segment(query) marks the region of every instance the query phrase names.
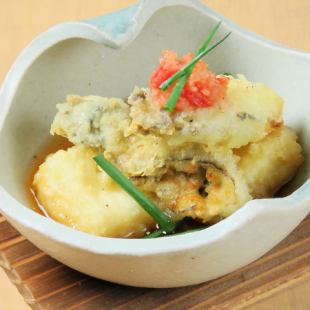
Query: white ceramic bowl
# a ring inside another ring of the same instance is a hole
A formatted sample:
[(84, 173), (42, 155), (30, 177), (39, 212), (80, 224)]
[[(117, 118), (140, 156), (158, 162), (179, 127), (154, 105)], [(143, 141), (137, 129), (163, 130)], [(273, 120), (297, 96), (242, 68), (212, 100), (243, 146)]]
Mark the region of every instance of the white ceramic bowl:
[[(176, 0), (149, 0), (124, 10), (86, 22), (66, 23), (55, 26), (35, 39), (22, 53), (16, 61), (3, 84), (0, 94), (0, 210), (13, 226), (43, 251), (72, 268), (99, 278), (123, 284), (148, 287), (174, 287), (198, 283), (221, 276), (245, 265), (260, 257), (290, 233), (308, 213), (310, 209), (309, 155), (310, 151), (310, 107), (309, 100), (310, 58), (309, 54), (284, 48), (256, 36), (240, 28), (196, 1)], [(105, 95), (122, 97), (128, 95), (135, 85), (146, 85), (148, 76), (157, 63), (161, 50), (167, 48), (183, 53), (196, 48), (205, 37), (211, 26), (220, 19), (224, 20), (221, 35), (229, 29), (233, 31), (232, 36), (207, 59), (212, 69), (218, 72), (244, 73), (250, 80), (263, 82), (273, 88), (286, 99), (285, 121), (299, 133), (306, 157), (306, 161), (292, 185), (293, 194), (285, 198), (255, 200), (248, 203), (230, 217), (203, 231), (172, 237), (150, 240), (128, 240), (97, 237), (73, 230), (40, 215), (27, 208), (24, 185), (25, 173), (31, 157), (48, 137), (50, 124), (55, 113), (55, 104), (63, 100), (68, 93)]]

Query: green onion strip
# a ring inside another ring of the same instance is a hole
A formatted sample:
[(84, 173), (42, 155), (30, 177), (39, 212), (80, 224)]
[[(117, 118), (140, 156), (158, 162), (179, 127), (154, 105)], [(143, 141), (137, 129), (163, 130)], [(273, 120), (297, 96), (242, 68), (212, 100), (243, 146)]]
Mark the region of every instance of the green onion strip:
[(188, 78), (192, 72), (196, 63), (204, 56), (210, 52), (214, 49), (220, 44), (227, 39), (231, 32), (227, 34), (221, 39), (209, 48), (208, 49), (209, 44), (213, 38), (220, 26), (222, 22), (220, 20), (211, 31), (203, 44), (200, 48), (196, 53), (194, 58), (185, 66), (160, 85), (160, 90), (165, 90), (176, 81), (177, 82), (170, 95), (165, 106), (165, 109), (172, 112), (176, 104), (185, 85)]
[(122, 188), (143, 208), (155, 221), (158, 224), (162, 231), (169, 233), (173, 232), (176, 226), (176, 224), (165, 214), (150, 200), (126, 177), (112, 164), (107, 160), (105, 159), (103, 155), (100, 154), (96, 156), (95, 155), (94, 159), (100, 168), (106, 172), (118, 185)]
[[(143, 239), (148, 239), (162, 237), (169, 236), (169, 235), (164, 233), (162, 230), (156, 230), (143, 237)], [(205, 229), (205, 227), (203, 228), (199, 228), (193, 229), (186, 231), (179, 232), (175, 233), (173, 233), (174, 237), (176, 235), (181, 235), (196, 232), (201, 231)]]

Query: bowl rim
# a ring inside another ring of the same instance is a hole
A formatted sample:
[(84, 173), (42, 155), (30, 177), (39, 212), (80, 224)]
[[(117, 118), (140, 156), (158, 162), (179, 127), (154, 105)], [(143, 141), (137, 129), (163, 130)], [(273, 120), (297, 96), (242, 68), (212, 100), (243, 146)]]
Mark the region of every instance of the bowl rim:
[[(290, 213), (294, 207), (310, 211), (310, 180), (308, 179), (300, 188), (290, 195), (284, 198), (258, 199), (249, 201), (242, 207), (225, 219), (203, 230), (187, 234), (154, 239), (125, 239), (101, 237), (78, 231), (54, 221), (35, 212), (14, 199), (4, 188), (0, 186), (0, 193), (1, 201), (0, 210), (9, 218), (30, 230), (38, 232), (46, 237), (67, 245), (67, 246), (99, 254), (112, 255), (118, 254), (127, 255), (147, 255), (187, 250), (208, 244), (214, 243), (244, 226), (252, 220), (263, 214), (269, 214)], [(69, 22), (56, 25), (40, 35), (27, 46), (17, 59), (8, 73), (0, 90), (0, 132), (15, 93), (24, 74), (36, 58), (43, 53), (46, 49), (60, 41), (70, 38), (86, 38), (107, 45), (113, 48), (120, 48), (124, 47), (136, 38), (149, 18), (161, 8), (169, 6), (187, 6), (193, 8), (215, 20), (222, 20), (226, 26), (247, 40), (254, 41), (258, 44), (310, 61), (310, 53), (300, 51), (283, 47), (248, 31), (243, 29), (226, 18), (215, 12), (197, 0), (161, 0), (155, 1), (145, 0), (140, 2), (131, 18), (134, 20), (134, 29), (130, 29), (119, 39), (113, 39), (110, 34), (91, 24), (91, 21), (85, 22)]]

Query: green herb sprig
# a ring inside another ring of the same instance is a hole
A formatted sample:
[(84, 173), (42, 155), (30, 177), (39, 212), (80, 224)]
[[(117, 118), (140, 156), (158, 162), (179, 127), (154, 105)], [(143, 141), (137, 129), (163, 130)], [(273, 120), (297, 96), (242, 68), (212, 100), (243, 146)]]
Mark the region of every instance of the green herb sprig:
[(143, 239), (147, 239), (156, 238), (163, 236), (164, 234), (162, 230), (156, 230), (144, 236)]
[(192, 72), (196, 63), (204, 56), (213, 50), (230, 36), (231, 32), (228, 33), (221, 39), (209, 48), (208, 49), (209, 44), (213, 38), (220, 26), (222, 22), (216, 24), (214, 28), (212, 29), (204, 43), (196, 53), (194, 58), (190, 62), (160, 85), (160, 89), (164, 91), (168, 89), (172, 84), (178, 80), (169, 97), (165, 106), (165, 109), (170, 112), (173, 111), (176, 104), (185, 85), (188, 78)]
[(99, 154), (93, 158), (100, 168), (105, 171), (108, 175), (134, 199), (154, 220), (159, 226), (161, 230), (168, 234), (174, 231), (176, 224), (165, 214), (150, 200), (126, 177), (111, 163), (105, 159), (103, 155)]
[[(169, 97), (165, 106), (165, 109), (170, 112), (172, 112), (174, 108), (187, 81), (194, 68), (194, 64), (188, 71), (186, 74), (181, 77), (173, 89)], [(205, 50), (208, 46), (220, 26), (222, 22), (223, 21), (219, 21), (211, 31), (208, 36), (207, 38), (198, 51), (195, 55), (196, 56)], [(164, 83), (159, 87), (163, 90), (165, 90), (168, 88), (162, 88)]]
[[(172, 234), (167, 234), (161, 230), (156, 230), (143, 237), (143, 239), (151, 239), (156, 238), (163, 237), (171, 235)], [(173, 235), (181, 235), (190, 233), (200, 231), (204, 229), (205, 229), (205, 227), (203, 228), (198, 228), (185, 231), (173, 233)]]

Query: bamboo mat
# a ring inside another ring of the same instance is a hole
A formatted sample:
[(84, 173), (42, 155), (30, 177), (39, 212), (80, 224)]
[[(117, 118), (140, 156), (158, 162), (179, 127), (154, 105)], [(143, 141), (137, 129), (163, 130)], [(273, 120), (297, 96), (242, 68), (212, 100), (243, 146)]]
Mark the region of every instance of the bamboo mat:
[(82, 310), (105, 309), (169, 309), (177, 310), (193, 308), (198, 309), (241, 309), (253, 303), (263, 299), (285, 288), (293, 286), (310, 279), (310, 215), (282, 242), (259, 260), (239, 270), (218, 279), (194, 286), (174, 289), (145, 289), (122, 286), (95, 279), (68, 268), (50, 257), (38, 249), (22, 236), (0, 215), (0, 264), (21, 293), (27, 303), (34, 309), (49, 309), (53, 310), (70, 309)]

